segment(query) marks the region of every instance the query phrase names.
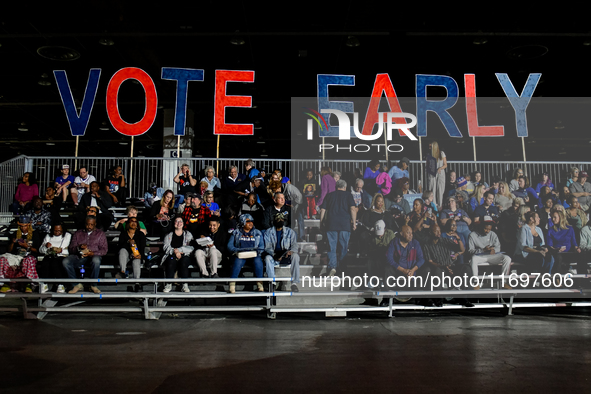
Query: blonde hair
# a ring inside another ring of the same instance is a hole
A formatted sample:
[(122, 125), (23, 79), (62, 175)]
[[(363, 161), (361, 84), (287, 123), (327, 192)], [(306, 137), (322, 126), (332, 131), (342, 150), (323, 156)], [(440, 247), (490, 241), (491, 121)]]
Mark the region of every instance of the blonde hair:
[[(560, 219), (559, 228), (563, 230), (565, 230), (569, 228), (567, 227), (571, 227), (568, 223), (564, 212), (560, 210), (554, 210), (552, 213), (553, 216), (555, 212), (557, 214), (558, 214)], [(553, 224), (555, 231), (559, 230), (557, 229), (555, 224)]]
[(480, 205), (481, 200), (483, 197), (484, 193), (484, 189), (485, 189), (484, 185), (480, 185), (475, 188), (473, 195), (476, 199), (476, 204), (479, 205)]
[(431, 155), (435, 158), (439, 160), (441, 160), (442, 159), (440, 150), (437, 142), (436, 141), (432, 141), (434, 142), (431, 142)]
[[(505, 197), (512, 199), (514, 198), (513, 194), (510, 192), (509, 187), (507, 183), (503, 181), (499, 182), (499, 191), (501, 186), (505, 187), (504, 188), (504, 193), (498, 193)], [(520, 205), (522, 205), (521, 203)]]
[(571, 177), (575, 177), (575, 171), (579, 172), (579, 169), (576, 167), (571, 167), (570, 172)]
[(521, 206), (525, 205), (525, 203), (524, 199), (520, 197), (516, 197), (513, 201), (513, 204), (518, 203), (520, 207)]
[(376, 193), (373, 198), (372, 201), (372, 205), (371, 203), (372, 209), (376, 209), (375, 206), (376, 202), (378, 198), (381, 198), (384, 203), (384, 207), (382, 208), (382, 212), (385, 212), (385, 201), (383, 195), (380, 193)]

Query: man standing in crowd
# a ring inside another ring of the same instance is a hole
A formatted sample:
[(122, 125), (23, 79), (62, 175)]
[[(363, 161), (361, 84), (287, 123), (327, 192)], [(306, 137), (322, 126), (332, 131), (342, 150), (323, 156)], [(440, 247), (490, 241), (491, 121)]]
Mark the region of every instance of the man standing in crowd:
[(63, 202), (66, 202), (68, 194), (68, 192), (72, 186), (75, 180), (73, 176), (69, 175), (70, 170), (69, 165), (65, 164), (61, 168), (62, 175), (56, 178), (55, 182), (56, 194), (57, 196), (61, 195)]
[[(102, 256), (106, 255), (108, 248), (107, 240), (105, 234), (102, 230), (96, 228), (96, 218), (92, 216), (88, 216), (85, 221), (85, 229), (81, 229), (76, 232), (72, 238), (69, 248), (70, 255), (63, 260), (63, 265), (68, 275), (69, 279), (77, 279), (77, 271), (79, 271), (84, 278), (90, 279), (96, 279), (99, 275)], [(84, 289), (83, 284), (79, 283), (68, 293), (73, 294)], [(94, 282), (90, 287), (90, 290), (97, 294), (101, 292)], [(84, 273), (80, 268), (85, 265)]]
[(86, 167), (82, 166), (79, 171), (79, 176), (74, 179), (74, 185), (71, 189), (73, 203), (77, 206), (82, 198), (83, 194), (90, 191), (90, 184), (96, 180), (94, 176), (89, 174)]
[(327, 236), (330, 249), (328, 253), (329, 262), (328, 266), (329, 276), (335, 276), (337, 268), (346, 256), (351, 232), (356, 230), (356, 220), (357, 210), (352, 195), (346, 191), (347, 183), (343, 180), (336, 181), (336, 191), (327, 194), (321, 206), (320, 220), (322, 224), (327, 216), (326, 223)]
[(583, 211), (588, 211), (591, 205), (591, 183), (587, 183), (588, 173), (582, 170), (579, 174), (578, 182), (573, 182), (569, 188), (571, 192), (574, 196), (578, 198), (580, 206)]
[(275, 277), (274, 268), (278, 267), (282, 264), (287, 265), (291, 264), (290, 269), (292, 281), (291, 291), (295, 292), (299, 291), (298, 285), (300, 282), (300, 269), (299, 264), (300, 258), (298, 254), (298, 246), (295, 232), (290, 228), (284, 225), (288, 216), (283, 213), (279, 212), (273, 215), (273, 227), (264, 232), (265, 255), (264, 259), (266, 267), (267, 277)]

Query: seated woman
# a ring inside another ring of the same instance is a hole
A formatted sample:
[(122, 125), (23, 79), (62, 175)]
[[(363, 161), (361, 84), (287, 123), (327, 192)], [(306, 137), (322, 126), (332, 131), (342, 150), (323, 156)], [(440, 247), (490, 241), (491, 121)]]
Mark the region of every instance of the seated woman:
[(526, 263), (526, 273), (545, 273), (552, 274), (552, 270), (554, 263), (554, 259), (546, 247), (542, 230), (539, 226), (540, 220), (538, 213), (531, 211), (525, 214), (526, 223), (517, 234), (518, 235), (514, 259), (514, 261)]
[[(50, 279), (66, 278), (67, 274), (63, 267), (63, 259), (69, 255), (68, 249), (71, 239), (71, 234), (65, 231), (61, 222), (53, 225), (49, 234), (45, 236), (39, 249), (39, 253), (45, 256), (38, 266), (38, 273), (41, 278), (52, 278)], [(65, 287), (60, 283), (57, 287), (57, 293), (65, 293)], [(45, 283), (41, 289), (42, 293), (47, 291), (50, 287)]]
[(209, 190), (208, 189), (209, 185), (207, 181), (200, 181), (199, 185), (200, 186), (196, 187), (196, 194), (202, 199), (203, 199), (205, 192)]
[(408, 224), (414, 229), (418, 222), (422, 222), (422, 228), (429, 228), (432, 224), (436, 223), (436, 217), (432, 212), (430, 213), (425, 209), (424, 202), (421, 198), (414, 199), (413, 207), (413, 211), (407, 216)]
[(174, 218), (174, 204), (175, 200), (173, 190), (166, 190), (162, 199), (155, 203), (153, 205), (150, 212), (150, 219), (152, 227), (152, 234), (161, 237), (170, 232), (173, 227), (173, 223), (171, 223), (171, 219)]
[(484, 201), (483, 195), (484, 197), (485, 188), (483, 185), (479, 185), (475, 187), (475, 189), (474, 193), (470, 200), (470, 205), (473, 211), (475, 210), (477, 206), (481, 205)]
[(386, 228), (393, 229), (392, 224), (392, 216), (387, 214), (386, 211), (384, 198), (381, 193), (376, 193), (372, 201), (371, 209), (363, 213), (363, 215), (361, 218), (363, 222), (368, 228), (372, 228), (377, 221), (382, 220), (385, 222)]
[[(264, 240), (261, 232), (254, 227), (253, 219), (251, 215), (247, 214), (242, 214), (239, 219), (239, 224), (238, 228), (234, 230), (228, 242), (228, 251), (235, 255), (232, 266), (231, 278), (237, 278), (242, 268), (247, 261), (252, 261), (254, 265), (254, 276), (257, 278), (263, 278), (263, 264), (261, 255), (264, 250)], [(229, 282), (229, 293), (235, 293), (235, 288), (236, 282)], [(262, 293), (264, 289), (262, 282), (256, 282), (257, 290)]]
[(12, 205), (12, 212), (16, 215), (27, 210), (31, 208), (31, 201), (34, 196), (39, 196), (39, 190), (38, 185), (33, 173), (27, 171), (19, 182), (14, 198), (14, 201)]
[(557, 201), (556, 197), (552, 190), (549, 186), (542, 186), (540, 190), (538, 200), (538, 208), (540, 209), (543, 207), (546, 196), (552, 198), (556, 203)]
[(569, 208), (570, 207), (569, 202), (570, 198), (572, 195), (569, 188), (570, 187), (564, 186), (560, 188), (559, 198), (557, 202), (565, 208)]
[(569, 175), (569, 177), (566, 182), (566, 187), (569, 188), (572, 183), (577, 182), (578, 182), (579, 170), (577, 167), (571, 167)]
[(257, 203), (256, 195), (254, 193), (250, 193), (245, 201), (241, 204), (238, 216), (240, 216), (244, 214), (248, 214), (252, 216), (255, 229), (256, 228), (262, 228), (263, 221), (264, 217), (265, 208), (261, 204)]
[(541, 228), (545, 238), (547, 239), (548, 229), (552, 226), (552, 222), (551, 215), (552, 209), (555, 204), (553, 197), (550, 195), (546, 195), (543, 206), (538, 212), (540, 221), (539, 227)]
[[(443, 231), (441, 237), (453, 240), (457, 239), (455, 235), (458, 235), (464, 245), (467, 245), (467, 238), (461, 233), (457, 232), (457, 228), (458, 228), (456, 220), (447, 220), (443, 227)], [(456, 252), (452, 255), (452, 259), (458, 262), (459, 264), (464, 265), (464, 255), (466, 250)]]
[(524, 171), (520, 168), (516, 168), (514, 172), (513, 177), (509, 184), (509, 190), (510, 192), (514, 192), (515, 190), (519, 189), (519, 177), (524, 175)]
[(555, 260), (555, 273), (565, 274), (569, 271), (570, 263), (576, 260), (576, 254), (581, 253), (581, 250), (577, 244), (573, 227), (568, 224), (564, 213), (559, 210), (552, 211), (552, 225), (549, 230), (547, 243), (551, 253)]
[[(162, 260), (165, 268), (166, 278), (175, 278), (175, 273), (178, 273), (178, 278), (189, 278), (189, 271), (188, 267), (191, 263), (190, 256), (195, 248), (191, 244), (193, 240), (192, 234), (188, 231), (183, 230), (184, 224), (182, 217), (176, 217), (174, 221), (174, 230), (165, 236), (163, 248), (165, 254)], [(163, 292), (167, 293), (172, 290), (172, 283), (167, 283), (164, 288)], [(182, 284), (182, 292), (190, 292), (187, 282)]]
[(472, 179), (472, 184), (473, 184), (475, 188), (480, 185), (484, 186), (485, 191), (487, 191), (489, 189), (489, 185), (482, 179), (482, 176), (481, 172), (477, 171), (475, 172), (474, 173)]
[(447, 226), (447, 222), (451, 221), (455, 222), (457, 227), (456, 231), (467, 241), (470, 233), (471, 232), (469, 228), (472, 222), (468, 214), (462, 209), (457, 206), (457, 202), (455, 197), (448, 197), (448, 198), (445, 204), (446, 208), (442, 211), (440, 220), (443, 226)]
[(512, 206), (513, 201), (515, 197), (509, 190), (509, 185), (505, 182), (499, 182), (499, 186), (498, 193), (495, 194), (494, 204), (498, 207), (500, 211), (504, 211), (508, 209)]
[(538, 196), (534, 189), (529, 186), (529, 182), (528, 178), (524, 176), (520, 176), (518, 179), (518, 184), (519, 186), (517, 190), (513, 191), (514, 195), (523, 199), (526, 205), (533, 209), (538, 203)]
[(216, 187), (219, 191), (221, 188), (221, 182), (216, 176), (214, 168), (211, 166), (207, 166), (205, 170), (205, 177), (201, 179), (202, 183), (204, 180), (208, 185), (207, 190), (216, 192), (215, 191)]
[(398, 183), (396, 187), (402, 190), (403, 195), (410, 194), (416, 194), (418, 193), (414, 190), (410, 188), (410, 182), (409, 178), (405, 177), (398, 179)]
[[(137, 217), (130, 217), (127, 222), (127, 226), (121, 231), (117, 248), (119, 249), (118, 256), (120, 267), (120, 271), (119, 275), (123, 278), (127, 278), (126, 269), (128, 262), (131, 261), (133, 269), (133, 278), (139, 279), (141, 275), (141, 264), (145, 259), (146, 237), (144, 233), (139, 230), (139, 222)], [(142, 287), (137, 283), (135, 287), (136, 293)]]
[[(36, 270), (37, 260), (36, 255), (40, 246), (41, 240), (38, 235), (33, 229), (29, 217), (25, 216), (21, 216), (18, 220), (18, 228), (14, 237), (8, 245), (8, 249), (6, 254), (0, 256), (0, 282), (5, 278), (11, 279), (25, 277), (31, 279), (38, 279), (38, 275)], [(16, 292), (16, 290), (7, 284), (0, 283), (1, 287), (0, 292), (5, 293), (9, 291)], [(33, 284), (27, 284), (24, 292), (33, 293)]]
[[(137, 218), (138, 211), (136, 207), (131, 205), (126, 208), (126, 217), (116, 222), (114, 226), (115, 230), (121, 231), (125, 231), (126, 227), (126, 223), (132, 218)], [(143, 222), (139, 220), (139, 230), (145, 235), (147, 235), (147, 230)]]
[(586, 214), (581, 208), (577, 197), (571, 195), (569, 203), (570, 207), (565, 209), (566, 217), (568, 224), (572, 226), (575, 232), (576, 239), (579, 240), (580, 238), (580, 232), (587, 223), (588, 219)]
[(540, 182), (537, 185), (535, 190), (539, 195), (540, 193), (542, 188), (546, 186), (548, 187), (552, 190), (554, 190), (554, 185), (549, 177), (549, 173), (545, 172), (542, 175)]

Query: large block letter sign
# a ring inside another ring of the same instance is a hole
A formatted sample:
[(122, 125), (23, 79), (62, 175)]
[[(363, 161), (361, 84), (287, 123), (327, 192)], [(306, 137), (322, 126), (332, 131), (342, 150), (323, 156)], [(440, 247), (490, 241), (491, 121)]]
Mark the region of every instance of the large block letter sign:
[(225, 124), (225, 113), (226, 107), (252, 107), (252, 96), (226, 96), (227, 82), (254, 82), (255, 72), (251, 71), (221, 70), (216, 70), (215, 93), (214, 128), (214, 134), (221, 135), (254, 135), (254, 124)]

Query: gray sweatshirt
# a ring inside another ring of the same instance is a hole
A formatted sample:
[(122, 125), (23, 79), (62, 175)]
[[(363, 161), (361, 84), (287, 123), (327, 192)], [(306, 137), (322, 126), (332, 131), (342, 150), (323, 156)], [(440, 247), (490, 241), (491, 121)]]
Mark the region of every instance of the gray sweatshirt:
[(492, 230), (489, 234), (485, 236), (475, 231), (470, 234), (468, 243), (469, 245), (469, 252), (472, 254), (476, 254), (483, 253), (483, 249), (488, 246), (492, 246), (495, 250), (496, 254), (501, 251), (501, 247), (500, 242), (497, 235)]

